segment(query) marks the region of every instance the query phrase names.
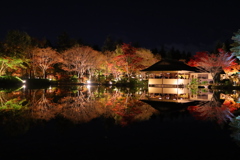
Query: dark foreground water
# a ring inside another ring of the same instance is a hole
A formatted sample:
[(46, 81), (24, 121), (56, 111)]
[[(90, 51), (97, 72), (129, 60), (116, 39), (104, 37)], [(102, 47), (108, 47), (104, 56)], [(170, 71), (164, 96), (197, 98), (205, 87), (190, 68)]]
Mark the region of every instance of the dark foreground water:
[[(228, 121), (219, 121), (219, 118), (206, 118), (207, 112), (204, 112), (205, 116), (196, 116), (186, 107), (174, 112), (169, 112), (160, 111), (144, 104), (138, 104), (142, 107), (146, 107), (139, 112), (136, 112), (137, 104), (133, 110), (124, 113), (117, 105), (122, 103), (119, 101), (114, 105), (101, 105), (110, 103), (102, 100), (102, 104), (94, 103), (97, 107), (105, 107), (104, 111), (97, 108), (91, 109), (94, 113), (80, 111), (82, 105), (75, 106), (75, 112), (69, 112), (72, 106), (77, 101), (72, 99), (66, 105), (61, 101), (61, 107), (57, 112), (56, 109), (60, 106), (49, 106), (50, 102), (58, 102), (63, 99), (66, 99), (66, 95), (51, 96), (46, 92), (46, 97), (50, 96), (45, 106), (40, 107), (38, 106), (44, 102), (34, 101), (39, 104), (34, 107), (30, 106), (26, 109), (5, 109), (1, 111), (0, 144), (0, 160), (11, 159), (29, 159), (33, 160), (38, 159), (44, 159), (48, 160), (55, 159), (77, 159), (81, 160), (90, 159), (142, 159), (147, 160), (151, 159), (162, 160), (173, 160), (200, 159), (204, 160), (209, 159), (217, 160), (221, 159), (230, 160), (236, 160), (240, 159), (240, 148), (238, 145), (238, 140), (233, 138), (233, 135), (238, 135), (238, 130), (230, 126)], [(27, 97), (27, 103), (33, 105), (33, 95), (25, 92), (25, 95), (20, 97)], [(20, 96), (6, 95), (13, 99)], [(124, 103), (127, 97), (122, 95)], [(137, 113), (141, 114), (146, 112), (138, 118)], [(88, 119), (80, 117), (88, 115)], [(79, 94), (74, 94), (74, 96), (79, 98)], [(236, 118), (237, 112), (232, 118)], [(82, 106), (85, 108), (93, 106)], [(106, 95), (101, 98), (106, 99)], [(92, 99), (91, 103), (97, 99)], [(52, 114), (45, 113), (50, 111)], [(54, 108), (54, 111), (48, 108)], [(81, 104), (87, 103), (82, 101)]]

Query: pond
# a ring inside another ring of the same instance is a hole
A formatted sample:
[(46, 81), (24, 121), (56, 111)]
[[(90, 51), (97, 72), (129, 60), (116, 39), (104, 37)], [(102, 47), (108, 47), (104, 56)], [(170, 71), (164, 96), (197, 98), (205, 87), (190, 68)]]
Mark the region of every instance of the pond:
[(210, 159), (240, 159), (240, 125), (238, 95), (238, 91), (232, 91), (230, 94), (223, 91), (218, 92), (214, 91), (214, 98), (210, 101), (192, 101), (183, 103), (167, 101), (146, 101), (147, 91), (139, 89), (93, 86), (58, 86), (45, 89), (32, 89), (22, 88), (12, 91), (8, 91), (4, 90), (0, 91), (0, 159), (49, 159), (131, 159), (159, 159), (163, 160)]

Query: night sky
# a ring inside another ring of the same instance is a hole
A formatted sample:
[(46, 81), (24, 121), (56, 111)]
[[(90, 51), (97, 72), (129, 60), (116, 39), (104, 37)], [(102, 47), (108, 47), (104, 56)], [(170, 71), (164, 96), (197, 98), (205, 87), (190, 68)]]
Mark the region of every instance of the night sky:
[(50, 39), (53, 44), (56, 40), (57, 36), (65, 32), (72, 38), (80, 39), (89, 44), (102, 46), (107, 36), (111, 36), (114, 39), (121, 39), (127, 43), (131, 42), (133, 43), (138, 42), (140, 46), (148, 49), (159, 48), (163, 45), (170, 48), (173, 46), (177, 49), (193, 52), (200, 51), (208, 51), (213, 50), (217, 41), (224, 42), (228, 40), (232, 43), (231, 38), (240, 28), (240, 0), (203, 0), (199, 1), (193, 0), (162, 0), (132, 1), (128, 0), (116, 1), (107, 1), (103, 0), (95, 1), (88, 0), (88, 1), (46, 1), (9, 1), (0, 2), (0, 40), (5, 38), (7, 31), (15, 29), (27, 32), (31, 37), (44, 38)]

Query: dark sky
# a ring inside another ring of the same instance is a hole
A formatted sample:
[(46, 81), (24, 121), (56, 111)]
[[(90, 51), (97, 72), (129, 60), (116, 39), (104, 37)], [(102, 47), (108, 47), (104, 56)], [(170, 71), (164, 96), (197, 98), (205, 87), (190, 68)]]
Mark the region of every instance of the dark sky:
[(86, 43), (102, 45), (108, 35), (111, 35), (113, 38), (120, 39), (127, 43), (132, 42), (137, 42), (143, 47), (150, 49), (164, 45), (168, 47), (174, 46), (177, 49), (194, 52), (199, 51), (209, 51), (213, 49), (217, 41), (225, 42), (227, 40), (231, 40), (233, 33), (240, 29), (240, 0), (203, 0), (199, 1), (195, 0), (150, 0), (134, 1), (128, 0), (117, 1), (103, 0), (93, 1), (89, 0), (85, 1), (50, 1), (9, 1), (0, 2), (0, 38), (3, 40), (8, 30), (16, 29), (27, 32), (31, 36), (41, 38), (45, 37), (54, 42), (61, 33), (66, 32), (73, 38), (81, 39)]

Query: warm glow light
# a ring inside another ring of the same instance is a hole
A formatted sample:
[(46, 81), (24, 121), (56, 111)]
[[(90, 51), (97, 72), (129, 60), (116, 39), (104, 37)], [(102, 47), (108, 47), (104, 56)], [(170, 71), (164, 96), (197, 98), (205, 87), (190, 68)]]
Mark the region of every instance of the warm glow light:
[(91, 87), (91, 85), (87, 85), (87, 88), (90, 89)]
[(23, 83), (26, 83), (26, 80), (22, 80)]
[(89, 80), (87, 80), (87, 83), (91, 83), (91, 81)]
[(109, 83), (110, 84), (112, 84), (111, 80)]

